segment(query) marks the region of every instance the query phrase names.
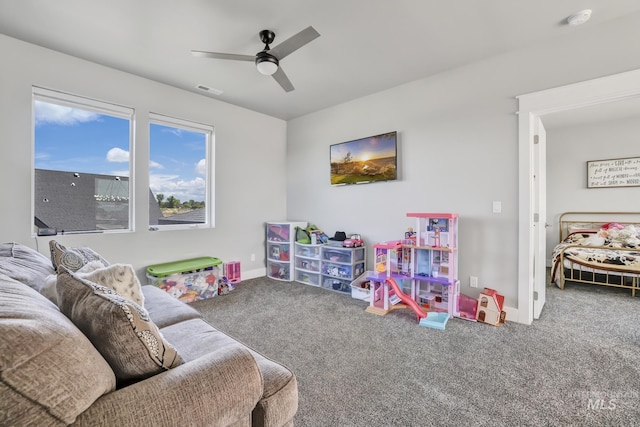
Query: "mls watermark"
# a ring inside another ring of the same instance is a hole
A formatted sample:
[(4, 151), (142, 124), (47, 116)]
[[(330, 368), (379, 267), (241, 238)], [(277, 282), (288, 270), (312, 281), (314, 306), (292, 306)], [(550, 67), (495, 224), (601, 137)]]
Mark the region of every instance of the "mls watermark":
[(630, 391), (621, 390), (607, 391), (599, 391), (590, 390), (586, 391), (577, 391), (572, 393), (574, 397), (584, 404), (587, 410), (592, 411), (612, 411), (624, 408), (629, 405), (636, 405), (640, 399), (640, 392), (632, 390)]

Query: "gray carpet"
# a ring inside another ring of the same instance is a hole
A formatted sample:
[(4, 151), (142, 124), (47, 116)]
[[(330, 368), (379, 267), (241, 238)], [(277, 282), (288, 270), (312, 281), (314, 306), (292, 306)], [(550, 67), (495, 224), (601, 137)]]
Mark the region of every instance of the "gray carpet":
[(640, 425), (640, 334), (637, 326), (640, 300), (616, 289), (570, 284), (562, 291), (551, 285), (547, 289), (547, 302), (540, 319), (530, 327), (510, 322), (498, 327), (456, 319), (449, 320), (444, 332), (418, 326), (414, 314), (408, 310), (397, 310), (383, 317), (364, 312), (367, 303), (338, 293), (301, 284), (259, 278), (243, 282), (229, 295), (191, 304), (215, 326), (264, 354), (290, 367), (296, 374), (299, 384), (299, 410), (295, 420), (295, 426), (411, 426), (454, 425), (459, 426)]

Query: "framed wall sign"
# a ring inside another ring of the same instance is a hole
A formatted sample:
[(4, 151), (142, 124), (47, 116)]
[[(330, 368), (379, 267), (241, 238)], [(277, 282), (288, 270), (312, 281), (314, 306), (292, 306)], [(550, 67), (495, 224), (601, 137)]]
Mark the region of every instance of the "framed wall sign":
[(632, 186), (640, 186), (640, 157), (627, 158), (589, 161), (587, 161), (587, 188), (625, 187)]

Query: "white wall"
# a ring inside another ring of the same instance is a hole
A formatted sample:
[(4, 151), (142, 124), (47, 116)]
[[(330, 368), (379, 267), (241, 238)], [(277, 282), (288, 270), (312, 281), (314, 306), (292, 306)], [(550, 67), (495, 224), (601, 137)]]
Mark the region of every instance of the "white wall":
[[(405, 212), (456, 212), (460, 214), (460, 274), (463, 292), (476, 297), (478, 291), (468, 288), (469, 275), (479, 276), (480, 285), (495, 288), (505, 295), (505, 305), (518, 307), (518, 252), (518, 134), (515, 96), (588, 79), (640, 68), (640, 44), (623, 35), (637, 24), (640, 14), (591, 28), (582, 29), (562, 39), (506, 54), (414, 82), (289, 121), (288, 126), (288, 216), (310, 220), (330, 234), (338, 230), (361, 233), (368, 244), (400, 238), (407, 227), (413, 225), (405, 216)], [(330, 187), (329, 182), (329, 145), (396, 129), (400, 137), (400, 181), (356, 186)], [(502, 201), (502, 214), (491, 213), (492, 201)]]
[[(135, 191), (138, 196), (135, 200), (135, 232), (131, 233), (55, 236), (63, 245), (92, 247), (111, 262), (132, 263), (142, 279), (146, 265), (200, 256), (215, 256), (225, 261), (240, 260), (244, 275), (264, 275), (264, 221), (286, 218), (286, 122), (225, 103), (22, 42), (0, 35), (0, 49), (3, 59), (0, 63), (0, 127), (2, 134), (0, 153), (3, 209), (0, 224), (0, 240), (21, 242), (48, 254), (48, 237), (33, 237), (31, 208), (32, 156), (32, 119), (31, 92), (34, 85), (128, 106), (135, 108)], [(216, 196), (215, 229), (148, 232), (148, 111), (214, 125), (215, 129), (215, 192)], [(256, 261), (249, 260), (251, 253), (256, 255)]]
[(569, 211), (597, 211), (636, 212), (640, 203), (640, 187), (600, 188), (586, 188), (586, 161), (640, 156), (640, 111), (636, 117), (547, 130), (547, 223), (551, 225), (547, 230), (547, 265), (551, 266), (551, 257), (554, 247), (558, 242), (558, 222), (560, 214)]

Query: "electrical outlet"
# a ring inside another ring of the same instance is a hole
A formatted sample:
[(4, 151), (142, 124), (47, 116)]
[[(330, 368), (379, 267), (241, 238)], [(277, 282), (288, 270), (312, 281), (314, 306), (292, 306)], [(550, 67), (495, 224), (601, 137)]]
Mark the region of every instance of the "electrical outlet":
[(250, 259), (252, 260), (250, 261), (254, 261), (256, 260), (256, 256), (255, 254), (251, 254)]
[(495, 213), (501, 213), (502, 209), (501, 201), (493, 201), (492, 206), (492, 212)]
[(479, 287), (478, 286), (478, 277), (474, 276), (470, 276), (470, 287), (475, 288)]

